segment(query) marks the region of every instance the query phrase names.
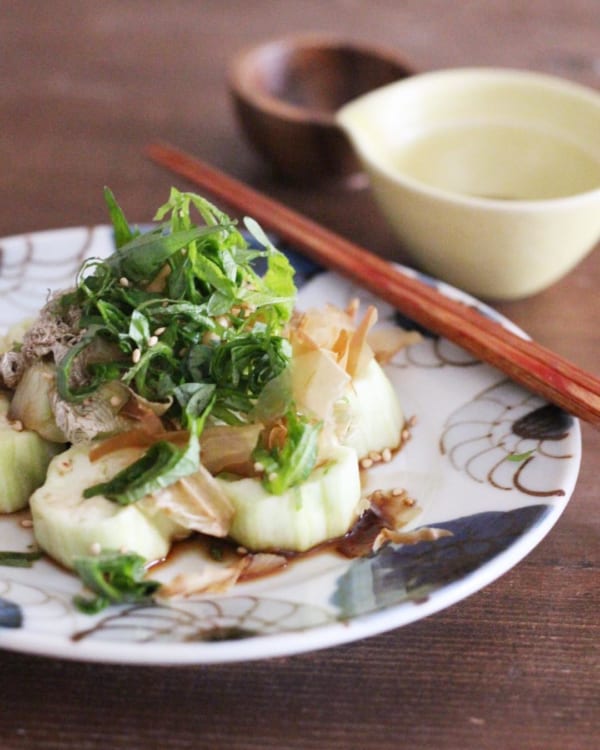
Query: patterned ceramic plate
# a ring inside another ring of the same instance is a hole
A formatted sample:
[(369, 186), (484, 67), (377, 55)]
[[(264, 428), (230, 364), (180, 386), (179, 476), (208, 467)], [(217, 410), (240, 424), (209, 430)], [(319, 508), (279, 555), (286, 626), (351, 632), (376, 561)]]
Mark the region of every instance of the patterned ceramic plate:
[[(562, 513), (574, 487), (580, 463), (580, 430), (577, 422), (446, 341), (426, 334), (420, 342), (399, 353), (387, 369), (407, 414), (417, 417), (411, 440), (392, 462), (369, 470), (367, 488), (405, 487), (422, 509), (410, 526), (432, 526), (452, 533), (434, 541), (385, 546), (375, 555), (349, 561), (328, 552), (300, 560), (278, 574), (235, 586), (229, 593), (174, 601), (171, 606), (133, 606), (112, 609), (93, 617), (77, 613), (71, 598), (82, 589), (77, 579), (43, 558), (28, 568), (0, 567), (0, 647), (62, 658), (144, 664), (207, 663), (272, 657), (326, 647), (370, 636), (415, 621), (462, 600), (509, 570), (539, 543)], [(112, 252), (111, 231), (105, 227), (50, 231), (0, 241), (0, 316), (3, 326), (36, 312), (50, 289), (68, 286), (83, 257)], [(322, 273), (291, 253), (301, 286), (300, 307), (320, 305), (325, 301), (344, 304), (349, 298), (369, 296), (333, 274)], [(34, 539), (18, 515), (0, 517), (0, 550), (26, 550)], [(442, 291), (475, 307), (484, 316), (497, 316), (492, 310), (452, 288), (439, 284)], [(398, 322), (391, 308), (378, 304), (383, 323)], [(193, 557), (179, 556), (178, 566), (193, 565)]]

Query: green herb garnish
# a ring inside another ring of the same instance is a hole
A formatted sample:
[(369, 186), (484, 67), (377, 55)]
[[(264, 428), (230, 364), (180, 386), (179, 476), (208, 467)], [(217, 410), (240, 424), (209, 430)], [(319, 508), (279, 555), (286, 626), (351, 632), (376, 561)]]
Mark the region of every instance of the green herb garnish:
[(322, 426), (322, 422), (314, 422), (299, 414), (292, 408), (286, 415), (287, 434), (283, 446), (269, 449), (263, 445), (258, 445), (253, 454), (253, 459), (264, 467), (264, 476), (263, 483), (266, 489), (274, 494), (281, 494), (290, 488), (304, 481), (311, 473), (315, 465), (318, 452), (318, 438)]
[(97, 556), (84, 556), (74, 559), (74, 567), (83, 582), (95, 596), (89, 597), (81, 595), (74, 596), (74, 603), (79, 610), (87, 614), (94, 614), (112, 604), (141, 603), (151, 601), (153, 595), (160, 586), (160, 582), (142, 579), (145, 573), (144, 559), (136, 554), (122, 554), (110, 551)]
[(19, 567), (31, 567), (34, 562), (41, 558), (43, 553), (40, 551), (28, 552), (6, 551), (0, 551), (0, 566)]
[[(216, 386), (215, 409), (233, 422), (246, 416), (263, 386), (282, 371), (289, 362), (289, 347), (280, 334), (290, 317), (295, 297), (294, 272), (286, 257), (275, 248), (255, 222), (247, 221), (263, 250), (252, 249), (230, 219), (202, 197), (172, 189), (169, 201), (158, 210), (155, 218), (164, 223), (145, 235), (130, 230), (123, 213), (109, 190), (104, 191), (113, 223), (117, 251), (105, 261), (93, 260), (84, 265), (75, 291), (64, 294), (59, 303), (63, 314), (76, 311), (80, 319), (80, 338), (58, 364), (57, 383), (60, 397), (68, 401), (82, 401), (108, 380), (120, 379), (149, 401), (163, 401), (175, 395), (175, 390), (189, 383), (208, 383)], [(109, 366), (92, 358), (85, 368), (86, 382), (75, 387), (71, 380), (76, 365), (98, 340), (114, 344), (116, 354)], [(252, 262), (258, 258), (266, 259), (266, 271), (262, 277), (253, 270)], [(177, 398), (167, 416), (178, 420), (182, 417)], [(205, 225), (197, 226), (192, 220), (191, 209), (196, 210)], [(239, 398), (232, 405), (231, 388)]]
[(528, 451), (520, 453), (512, 453), (507, 455), (506, 459), (512, 462), (523, 462), (530, 458), (535, 452), (535, 449), (533, 449)]
[[(119, 380), (146, 400), (171, 404), (164, 417), (175, 429), (188, 426), (202, 414), (202, 425), (209, 415), (215, 421), (228, 424), (247, 423), (264, 387), (290, 366), (291, 348), (281, 333), (290, 317), (296, 293), (293, 269), (286, 257), (276, 249), (256, 222), (247, 219), (247, 227), (262, 248), (252, 248), (229, 217), (200, 196), (172, 189), (168, 200), (156, 213), (157, 228), (145, 234), (132, 230), (110, 190), (104, 192), (113, 226), (117, 250), (107, 260), (89, 260), (80, 271), (76, 289), (61, 296), (57, 309), (64, 318), (79, 320), (75, 343), (57, 365), (57, 390), (62, 400), (82, 403), (107, 382)], [(156, 443), (139, 460), (106, 483), (87, 489), (85, 497), (101, 493), (124, 505), (199, 469), (198, 429), (184, 450), (165, 442)], [(262, 277), (251, 266), (259, 257), (267, 267)], [(96, 351), (111, 351), (103, 360)], [(196, 212), (200, 225), (191, 216)]]

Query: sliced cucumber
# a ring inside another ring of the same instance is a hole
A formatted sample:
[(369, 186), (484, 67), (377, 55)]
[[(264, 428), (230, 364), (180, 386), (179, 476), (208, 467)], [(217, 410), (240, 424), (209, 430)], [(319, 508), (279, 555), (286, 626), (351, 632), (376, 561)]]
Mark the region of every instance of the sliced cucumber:
[(353, 448), (361, 459), (373, 451), (379, 452), (386, 448), (394, 449), (399, 445), (404, 422), (403, 412), (394, 389), (387, 376), (377, 361), (373, 359), (369, 364), (364, 375), (354, 379), (348, 388), (345, 398), (338, 403), (338, 408), (349, 417), (349, 426), (347, 432), (341, 439), (343, 444)]
[(360, 506), (361, 487), (356, 452), (352, 449), (340, 446), (333, 451), (331, 462), (316, 469), (305, 482), (280, 495), (269, 494), (258, 479), (250, 478), (235, 480), (220, 477), (219, 482), (235, 508), (235, 513), (229, 536), (249, 550), (285, 550), (304, 551), (326, 540), (346, 533), (356, 518)]
[(73, 558), (91, 554), (93, 550), (125, 550), (138, 553), (147, 561), (161, 560), (167, 553), (174, 538), (185, 535), (185, 531), (164, 514), (147, 514), (139, 503), (123, 507), (101, 496), (84, 499), (82, 494), (84, 489), (108, 479), (141, 455), (138, 449), (127, 449), (112, 453), (94, 462), (89, 461), (88, 446), (80, 445), (71, 448), (53, 459), (48, 469), (46, 483), (33, 494), (30, 501), (36, 541), (49, 555), (67, 567), (73, 567)]
[(49, 443), (34, 432), (26, 429), (18, 430), (11, 426), (6, 416), (9, 408), (9, 398), (5, 395), (0, 393), (0, 513), (11, 513), (26, 507), (32, 492), (43, 483), (48, 465), (59, 448), (56, 444)]

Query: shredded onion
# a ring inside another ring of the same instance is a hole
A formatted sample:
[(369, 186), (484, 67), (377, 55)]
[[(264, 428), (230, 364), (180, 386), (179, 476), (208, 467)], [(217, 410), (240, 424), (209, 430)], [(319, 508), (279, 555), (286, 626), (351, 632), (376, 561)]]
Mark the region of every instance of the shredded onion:
[(170, 581), (160, 586), (160, 598), (171, 598), (186, 597), (208, 593), (223, 593), (235, 585), (248, 563), (245, 558), (241, 558), (232, 565), (222, 566), (206, 564), (197, 571), (178, 574)]
[(201, 466), (197, 472), (181, 479), (159, 491), (145, 497), (139, 502), (145, 510), (153, 514), (159, 511), (170, 517), (186, 530), (202, 532), (215, 537), (223, 537), (228, 534), (234, 512), (233, 507), (218, 483), (205, 467)]
[(250, 475), (252, 464), (251, 455), (257, 443), (259, 435), (263, 428), (262, 423), (253, 423), (248, 425), (230, 426), (208, 426), (203, 432), (200, 439), (202, 464), (214, 475), (227, 470)]
[(149, 432), (142, 428), (136, 428), (118, 434), (106, 439), (101, 442), (96, 444), (91, 448), (89, 456), (92, 463), (109, 454), (125, 448), (148, 448), (160, 440), (166, 440), (170, 442), (183, 444), (189, 439), (189, 434), (186, 430), (176, 431)]

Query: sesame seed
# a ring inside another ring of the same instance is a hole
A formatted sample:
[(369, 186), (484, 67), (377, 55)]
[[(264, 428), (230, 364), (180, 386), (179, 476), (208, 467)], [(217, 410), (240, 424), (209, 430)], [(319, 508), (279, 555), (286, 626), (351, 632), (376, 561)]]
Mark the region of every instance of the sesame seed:
[(148, 343), (149, 347), (151, 347), (155, 346), (158, 342), (158, 338), (155, 334), (148, 339)]
[(121, 286), (125, 288), (129, 287), (130, 283), (128, 279), (125, 277), (121, 277), (119, 280), (120, 287)]
[(24, 427), (23, 422), (17, 419), (10, 422), (11, 428), (18, 432), (19, 432), (23, 431)]
[(394, 497), (398, 497), (403, 495), (404, 493), (405, 495), (405, 490), (402, 488), (393, 488), (391, 494)]
[(254, 470), (256, 473), (260, 473), (264, 472), (265, 467), (264, 466), (261, 462), (255, 462), (253, 466)]
[(114, 395), (110, 398), (110, 402), (111, 406), (116, 407), (120, 405), (121, 401), (121, 400), (118, 396)]
[(98, 555), (100, 554), (102, 550), (101, 546), (99, 542), (93, 542), (90, 546), (89, 550), (91, 555)]
[(370, 451), (368, 455), (374, 462), (378, 462), (382, 460), (382, 454), (377, 451)]
[(271, 472), (268, 476), (269, 481), (274, 481), (277, 477), (277, 473), (275, 472)]
[(387, 463), (391, 461), (392, 457), (392, 453), (390, 449), (389, 448), (385, 448), (382, 452), (382, 460)]
[(21, 527), (26, 528), (32, 528), (33, 526), (33, 521), (30, 519), (22, 519), (20, 523)]
[(140, 363), (139, 362), (141, 358), (141, 351), (138, 347), (133, 351), (132, 356), (132, 360), (134, 364)]
[(158, 328), (157, 328), (154, 333), (155, 336), (160, 336), (166, 331), (166, 327), (162, 326)]
[(367, 469), (373, 466), (373, 460), (370, 458), (364, 458), (360, 461), (360, 465), (362, 469)]
[(230, 320), (225, 316), (220, 316), (216, 318), (216, 323), (220, 326), (224, 328), (226, 328), (230, 327)]
[(205, 344), (215, 343), (220, 341), (220, 337), (215, 333), (211, 331), (206, 331), (202, 337), (202, 343)]

